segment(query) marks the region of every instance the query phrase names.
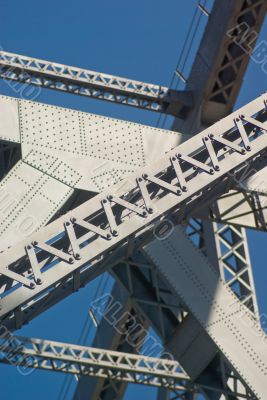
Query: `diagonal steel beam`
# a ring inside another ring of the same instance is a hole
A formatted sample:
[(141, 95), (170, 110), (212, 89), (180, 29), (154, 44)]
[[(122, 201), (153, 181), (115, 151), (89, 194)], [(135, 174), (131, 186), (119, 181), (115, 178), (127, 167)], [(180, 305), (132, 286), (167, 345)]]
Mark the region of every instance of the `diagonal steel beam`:
[[(235, 141), (234, 141), (229, 143), (231, 143), (230, 147), (231, 145), (235, 151), (232, 153), (230, 151), (229, 155), (227, 151), (226, 155), (227, 153), (227, 168), (231, 168), (231, 161), (229, 165), (229, 162), (232, 158), (232, 156), (234, 153), (234, 157), (233, 160), (237, 161), (239, 157), (238, 158), (236, 153), (235, 155), (235, 152), (239, 152), (242, 154), (242, 158), (245, 162), (246, 158), (244, 152), (240, 150), (238, 150), (238, 147), (235, 147)], [(169, 184), (166, 185), (163, 183), (160, 184), (164, 187), (166, 186), (168, 188), (167, 191), (173, 191), (173, 187), (168, 186)], [(58, 251), (56, 252), (58, 257), (61, 258), (63, 257), (62, 253), (59, 253)], [(201, 165), (204, 170), (205, 170), (206, 166), (204, 166), (204, 164), (199, 164), (199, 160), (198, 162), (197, 160), (198, 165), (197, 163), (198, 166)], [(171, 206), (172, 201), (170, 196), (168, 203), (169, 201), (169, 206)], [(252, 108), (258, 104), (256, 101), (253, 106), (251, 105)], [(250, 156), (253, 156), (253, 149), (250, 154)], [(234, 136), (235, 140), (238, 140), (238, 135), (236, 138), (234, 134)], [(193, 163), (197, 161), (193, 161), (195, 159), (190, 159)], [(186, 156), (182, 156), (181, 158), (183, 157), (187, 160)], [(41, 249), (45, 246), (41, 245)], [(222, 125), (222, 121), (219, 125), (220, 126)], [(226, 128), (227, 124), (223, 127)], [(264, 140), (264, 135), (262, 137)], [(226, 129), (229, 130), (229, 127)], [(256, 138), (257, 139), (257, 142), (259, 138)], [(237, 166), (235, 163), (235, 167)], [(100, 235), (101, 236), (102, 236), (101, 232)], [(184, 147), (186, 145), (185, 143)], [(222, 166), (222, 164), (219, 165)], [(54, 250), (53, 250), (54, 252), (56, 251)], [(192, 147), (191, 150), (192, 152)], [(242, 165), (243, 161), (241, 164)], [(203, 185), (203, 180), (202, 182)], [(255, 123), (257, 123), (256, 121)], [(228, 159), (229, 156), (229, 160)], [(213, 175), (212, 173), (211, 175)], [(203, 179), (203, 177), (201, 178)], [(163, 180), (162, 182), (164, 182)], [(101, 229), (103, 229), (102, 227)], [(254, 113), (255, 115), (255, 112)], [(224, 122), (225, 124), (225, 121)], [(232, 122), (231, 123), (232, 125)], [(195, 141), (195, 138), (194, 139)], [(188, 145), (188, 142), (187, 143)], [(190, 147), (190, 144), (189, 145)], [(221, 164), (221, 161), (220, 162)], [(83, 251), (82, 252), (83, 254)]]
[(258, 35), (263, 23), (267, 8), (266, 0), (227, 0), (223, 1), (216, 0), (214, 4), (186, 84), (185, 90), (192, 90), (194, 94), (194, 105), (183, 122), (177, 118), (172, 129), (180, 132), (197, 133), (201, 127), (210, 125), (229, 114), (232, 110), (243, 82), (243, 78), (251, 56), (255, 50), (254, 56), (258, 58), (258, 63), (265, 61), (261, 59), (260, 48), (256, 47)]
[[(267, 369), (267, 356), (265, 343), (266, 337), (259, 325), (247, 310), (220, 279), (213, 267), (203, 257), (199, 257), (197, 269), (194, 263), (198, 256), (198, 250), (194, 247), (189, 239), (185, 237), (179, 226), (167, 240), (148, 244), (144, 250), (153, 261), (174, 290), (217, 346), (238, 374), (250, 388), (257, 399), (264, 399), (267, 388), (265, 376)], [(178, 250), (178, 243), (183, 245)]]
[[(215, 170), (211, 167), (210, 162), (215, 163), (214, 154), (211, 147), (203, 148), (203, 140), (207, 137), (205, 131), (175, 149), (152, 167), (147, 167), (127, 180), (116, 185), (113, 189), (107, 190), (105, 194), (100, 194), (52, 223), (30, 238), (16, 246), (16, 250), (9, 249), (1, 256), (2, 264), (1, 273), (5, 278), (12, 279), (17, 289), (10, 293), (3, 292), (1, 316), (3, 316), (47, 290), (52, 286), (86, 265), (93, 272), (103, 256), (120, 245), (127, 242), (134, 235), (139, 237), (163, 216), (172, 214), (172, 218), (177, 224), (185, 219), (189, 210), (200, 206), (202, 200), (219, 196), (231, 182), (229, 178), (229, 172), (234, 170), (240, 174), (245, 162), (252, 160), (255, 168), (260, 154), (266, 151), (266, 127), (255, 119), (254, 125), (261, 125), (263, 134), (256, 137), (251, 137), (250, 150), (246, 152), (239, 144), (241, 136), (239, 130), (234, 130), (227, 140), (232, 151), (221, 148), (223, 158), (216, 158)], [(235, 127), (235, 117), (241, 110), (214, 125), (212, 130), (217, 133), (211, 140), (215, 142), (221, 141), (221, 135)], [(243, 108), (244, 114), (249, 113), (253, 115), (264, 108), (264, 95)], [(27, 278), (17, 267), (17, 273), (7, 267), (20, 260), (28, 272)], [(63, 242), (65, 238), (69, 238), (69, 253), (65, 247), (59, 249), (54, 246)], [(189, 164), (187, 170), (179, 172), (180, 159)], [(205, 158), (206, 164), (190, 156), (197, 153)], [(35, 270), (40, 270), (43, 280), (39, 282), (36, 275)], [(129, 203), (129, 192), (133, 195), (134, 203)], [(94, 247), (89, 246), (88, 240), (93, 240)], [(122, 206), (126, 214), (121, 214), (120, 206)], [(96, 267), (88, 266), (89, 262), (93, 263)], [(119, 204), (117, 199), (122, 199), (123, 203)], [(184, 181), (188, 191), (184, 191)], [(197, 173), (193, 172), (197, 166)], [(79, 247), (84, 242), (84, 247)], [(51, 264), (52, 268), (46, 268)], [(22, 286), (16, 286), (19, 282)], [(173, 156), (178, 154), (177, 159)]]

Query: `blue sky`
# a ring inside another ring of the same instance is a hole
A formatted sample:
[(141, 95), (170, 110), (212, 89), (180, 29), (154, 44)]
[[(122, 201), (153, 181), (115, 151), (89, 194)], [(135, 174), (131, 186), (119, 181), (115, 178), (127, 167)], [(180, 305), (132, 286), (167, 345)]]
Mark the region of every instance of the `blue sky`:
[[(102, 72), (128, 77), (147, 82), (169, 85), (197, 3), (195, 0), (167, 0), (163, 2), (158, 0), (137, 0), (133, 2), (102, 0), (51, 1), (39, 2), (33, 1), (1, 0), (0, 44), (4, 50), (70, 65), (83, 67)], [(77, 343), (83, 324), (86, 319), (90, 302), (97, 284), (93, 283), (56, 306), (19, 331), (20, 335)], [(19, 398), (46, 400), (47, 398), (60, 400), (59, 394), (64, 379), (63, 375), (37, 371), (27, 377), (21, 376), (15, 368), (1, 365), (1, 396), (10, 400)], [(39, 101), (152, 125), (157, 125), (158, 114), (65, 94), (42, 90)], [(248, 232), (249, 241), (260, 308), (261, 312), (267, 314), (267, 238), (266, 233)], [(241, 106), (266, 90), (266, 76), (259, 66), (251, 61), (237, 104)], [(155, 389), (130, 386), (124, 399), (131, 400), (139, 396), (148, 399), (155, 399)], [(187, 75), (202, 30), (207, 18), (203, 16), (200, 23), (198, 38), (194, 43), (185, 71)], [(4, 82), (0, 82), (0, 93), (10, 95), (15, 95)], [(266, 38), (267, 28), (265, 23), (260, 40)], [(70, 389), (64, 399), (71, 399)], [(93, 336), (92, 327), (87, 344)], [(211, 1), (207, 1), (208, 9)]]

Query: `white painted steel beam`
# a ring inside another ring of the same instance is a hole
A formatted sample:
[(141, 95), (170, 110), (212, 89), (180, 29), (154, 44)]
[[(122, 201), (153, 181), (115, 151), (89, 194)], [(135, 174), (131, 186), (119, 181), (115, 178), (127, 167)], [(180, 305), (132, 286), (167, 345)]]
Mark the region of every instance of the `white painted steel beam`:
[(6, 80), (12, 80), (20, 82), (26, 85), (34, 85), (39, 87), (51, 89), (84, 96), (153, 111), (176, 115), (183, 117), (187, 109), (192, 106), (192, 96), (190, 92), (176, 91), (160, 85), (156, 85), (88, 70), (64, 65), (21, 55), (0, 51), (0, 77)]
[[(234, 114), (214, 125), (212, 129), (215, 135), (208, 138), (205, 131), (195, 137), (170, 153), (164, 158), (156, 163), (154, 167), (148, 167), (112, 190), (107, 191), (106, 196), (102, 194), (85, 203), (69, 214), (49, 225), (29, 240), (16, 246), (16, 252), (9, 250), (1, 257), (3, 265), (7, 266), (24, 256), (26, 250), (29, 260), (25, 260), (28, 273), (28, 277), (2, 267), (1, 271), (2, 275), (23, 285), (15, 286), (11, 294), (5, 294), (1, 302), (2, 308), (1, 312), (3, 316), (9, 311), (20, 306), (64, 277), (86, 265), (90, 269), (96, 269), (99, 256), (113, 249), (119, 244), (123, 243), (128, 236), (144, 230), (144, 218), (148, 218), (147, 212), (151, 213), (149, 220), (149, 225), (154, 223), (158, 216), (163, 216), (172, 212), (175, 221), (181, 221), (181, 205), (192, 205), (195, 198), (198, 202), (210, 194), (215, 182), (219, 193), (222, 184), (224, 190), (229, 181), (229, 172), (235, 170), (237, 174), (247, 160), (253, 160), (257, 164), (258, 155), (265, 151), (267, 144), (265, 125), (255, 119), (252, 124), (245, 124), (246, 117), (254, 115), (263, 110), (265, 105), (263, 96)], [(242, 130), (236, 130), (235, 124), (237, 116), (242, 112), (245, 116), (243, 122), (248, 130), (245, 137)], [(120, 221), (114, 218), (116, 209), (112, 203), (117, 204), (124, 198), (122, 204), (126, 209), (126, 214), (120, 214)], [(58, 246), (64, 235), (69, 237), (71, 252), (66, 251), (69, 247)], [(250, 134), (255, 125), (262, 127), (261, 135), (256, 137)], [(81, 237), (77, 229), (79, 225), (95, 234), (83, 233)], [(232, 150), (216, 149), (215, 143), (222, 143)], [(123, 197), (125, 193), (132, 193), (134, 201), (130, 203), (128, 197)], [(107, 219), (108, 227), (103, 226), (102, 214)], [(222, 139), (222, 135), (230, 130), (232, 132)], [(247, 143), (247, 137), (251, 140), (249, 149)], [(87, 264), (95, 260), (94, 265)], [(199, 168), (194, 173), (194, 167)], [(214, 149), (219, 151), (217, 156)], [(186, 214), (186, 207), (182, 209)], [(187, 163), (189, 168), (184, 168)], [(136, 181), (142, 186), (137, 186)], [(141, 182), (137, 179), (142, 177)], [(159, 192), (158, 186), (162, 188)], [(80, 248), (81, 243), (85, 245)], [(97, 224), (98, 219), (101, 225)]]
[[(216, 157), (214, 146), (222, 141), (221, 135), (235, 129), (235, 118), (240, 114), (255, 115), (265, 107), (265, 95), (261, 97), (213, 126), (214, 137), (208, 138), (205, 131), (181, 145), (153, 165), (142, 170), (103, 193), (97, 196), (53, 222), (39, 232), (8, 250), (0, 257), (1, 265), (0, 273), (9, 280), (13, 280), (14, 291), (7, 294), (4, 286), (2, 286), (2, 316), (21, 306), (61, 280), (84, 267), (94, 271), (104, 255), (111, 252), (118, 246), (126, 242), (134, 235), (139, 237), (161, 217), (172, 214), (175, 223), (181, 222), (186, 216), (189, 209), (199, 207), (202, 201), (220, 195), (231, 183), (229, 172), (234, 171), (238, 174), (246, 162), (251, 161), (256, 165), (260, 155), (266, 151), (267, 138), (265, 125), (255, 119), (253, 124), (246, 124), (250, 140), (250, 149), (246, 151), (239, 143), (247, 140), (238, 130), (227, 136), (229, 150), (223, 146)], [(262, 134), (256, 137), (251, 134), (255, 124), (262, 127)], [(11, 272), (10, 266), (20, 260), (20, 267)], [(197, 160), (197, 153), (203, 157), (207, 162)], [(118, 199), (124, 200), (120, 206)], [(129, 194), (133, 200), (129, 203)]]
[[(59, 212), (66, 203), (76, 196), (78, 190), (83, 190), (87, 200), (91, 195), (91, 191), (98, 192), (116, 183), (139, 168), (150, 163), (179, 143), (182, 139), (180, 134), (146, 126), (58, 107), (1, 96), (0, 101), (0, 140), (4, 147), (8, 143), (10, 148), (14, 146), (20, 147), (22, 160), (7, 174), (0, 184), (0, 207), (1, 241), (0, 250), (4, 250), (20, 239), (27, 236), (46, 224)], [(5, 166), (5, 171), (12, 163)]]
[(73, 188), (98, 192), (114, 184), (119, 180), (134, 172), (140, 167), (149, 164), (172, 148), (177, 146), (184, 139), (180, 133), (165, 130), (126, 121), (104, 117), (92, 114), (45, 104), (17, 99), (5, 96), (0, 96), (0, 141), (15, 143), (21, 146), (22, 158), (24, 162), (67, 185)]
[[(222, 281), (217, 273), (191, 242), (183, 233), (180, 227), (176, 227), (174, 231), (167, 241), (154, 242), (146, 246), (144, 250), (150, 257), (188, 308), (208, 334), (239, 375), (253, 392), (257, 399), (265, 399), (267, 388), (266, 376), (267, 372), (267, 356), (266, 337), (259, 324), (251, 315), (245, 306), (241, 304), (237, 298)], [(199, 265), (194, 265), (197, 258)]]
[[(177, 361), (143, 356), (123, 352), (101, 349), (47, 340), (21, 337), (19, 336), (6, 338), (4, 334), (0, 343), (3, 356), (0, 362), (9, 363), (23, 370), (27, 369), (38, 369), (73, 374), (80, 376), (96, 377), (113, 381), (140, 384), (157, 387), (164, 387), (180, 391), (188, 390), (188, 392), (199, 393), (207, 387), (212, 391), (217, 392), (217, 388), (211, 385), (200, 385), (192, 383), (189, 377), (181, 368)], [(238, 399), (247, 398), (241, 393), (234, 391)], [(224, 393), (226, 396), (229, 392), (226, 389)]]

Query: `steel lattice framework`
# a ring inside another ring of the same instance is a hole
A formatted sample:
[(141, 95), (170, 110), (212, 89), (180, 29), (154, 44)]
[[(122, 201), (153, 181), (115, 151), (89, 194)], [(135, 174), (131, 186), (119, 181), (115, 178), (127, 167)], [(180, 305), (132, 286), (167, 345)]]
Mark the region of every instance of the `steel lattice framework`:
[[(97, 399), (108, 399), (122, 395), (127, 383), (140, 383), (161, 388), (158, 400), (168, 399), (171, 390), (176, 398), (193, 400), (198, 393), (209, 399), (263, 399), (267, 389), (265, 382), (267, 355), (262, 344), (266, 338), (259, 326), (257, 304), (244, 226), (266, 230), (266, 186), (264, 177), (266, 165), (267, 134), (266, 119), (267, 99), (265, 94), (229, 116), (239, 90), (243, 76), (265, 14), (266, 4), (263, 0), (239, 0), (234, 3), (228, 0), (223, 4), (216, 1), (184, 92), (163, 87), (1, 51), (0, 56), (0, 76), (5, 79), (165, 113), (178, 117), (173, 126), (175, 130), (199, 134), (170, 151), (160, 160), (142, 169), (61, 217), (20, 243), (16, 243), (1, 255), (0, 280), (0, 314), (3, 324), (11, 330), (17, 329), (106, 270), (110, 271), (119, 283), (114, 286), (115, 299), (119, 292), (116, 285), (120, 284), (131, 299), (131, 313), (157, 331), (165, 345), (179, 362), (145, 357), (124, 352), (125, 338), (123, 334), (117, 342), (119, 352), (85, 347), (38, 339), (17, 338), (22, 346), (13, 349), (11, 344), (3, 343), (5, 358), (1, 360), (18, 365), (22, 357), (31, 357), (33, 367), (74, 374), (80, 376), (75, 398), (88, 397), (88, 376), (102, 379), (103, 385), (93, 392)], [(11, 145), (3, 142), (2, 170), (4, 175), (20, 159), (18, 140)], [(167, 222), (168, 227), (175, 227), (174, 234), (158, 243), (154, 241), (154, 232)], [(23, 164), (34, 165), (35, 160), (28, 157), (22, 147)], [(137, 352), (137, 347), (127, 344), (126, 351)], [(193, 366), (194, 351), (200, 351), (200, 356)], [(62, 161), (52, 171), (57, 174)], [(214, 40), (214, 47), (209, 41), (212, 35)], [(13, 354), (12, 363), (7, 356)], [(221, 29), (217, 29), (219, 17)], [(197, 79), (201, 71), (202, 80)], [(256, 342), (256, 336), (262, 339)]]
[[(182, 371), (177, 361), (161, 359), (108, 350), (99, 349), (76, 345), (46, 340), (21, 337), (19, 336), (1, 344), (1, 350), (5, 356), (8, 356), (8, 361), (4, 357), (1, 362), (10, 363), (23, 369), (23, 367), (60, 372), (82, 376), (83, 375), (130, 383), (134, 383), (157, 387), (163, 387), (174, 390), (180, 393), (185, 390), (191, 393), (197, 394), (206, 388), (216, 393), (219, 389), (216, 387), (193, 384), (187, 374)], [(234, 395), (241, 399), (247, 397), (247, 395), (237, 390)], [(235, 377), (229, 374), (228, 378), (233, 381), (233, 386), (235, 386)], [(234, 393), (226, 391), (222, 394), (229, 395)]]
[[(47, 226), (40, 233), (8, 250), (0, 257), (2, 261), (1, 274), (15, 282), (14, 290), (9, 294), (3, 293), (1, 315), (3, 316), (45, 289), (87, 263), (96, 260), (115, 249), (115, 246), (127, 244), (129, 235), (132, 240), (132, 235), (139, 236), (164, 216), (170, 215), (175, 223), (182, 222), (194, 208), (195, 203), (205, 202), (209, 199), (213, 199), (231, 188), (231, 173), (239, 174), (248, 162), (253, 162), (253, 167), (262, 162), (266, 144), (266, 125), (258, 119), (260, 115), (264, 117), (267, 97), (263, 95), (253, 102), (217, 123), (212, 127), (176, 148), (154, 165), (139, 171), (132, 176), (116, 185), (112, 189), (100, 194)], [(64, 239), (68, 239), (70, 252), (63, 251), (52, 244), (65, 243)], [(19, 268), (10, 269), (11, 265), (16, 265), (20, 259), (25, 266), (19, 274)], [(47, 262), (51, 263), (51, 256), (58, 261), (49, 269), (44, 268)], [(25, 269), (32, 271), (28, 276), (24, 276)], [(10, 296), (14, 297), (15, 303), (6, 300)], [(15, 296), (14, 292), (21, 292), (22, 296)], [(80, 234), (80, 229), (88, 233)], [(61, 268), (62, 263), (69, 268)], [(51, 278), (45, 279), (52, 272)], [(43, 254), (51, 254), (48, 258)], [(96, 267), (87, 266), (93, 270)], [(17, 282), (24, 287), (17, 286)]]
[(23, 83), (31, 84), (42, 87), (66, 92), (85, 96), (149, 110), (183, 116), (188, 108), (192, 105), (192, 95), (190, 92), (176, 91), (163, 86), (155, 85), (124, 78), (101, 73), (42, 60), (32, 58), (21, 55), (0, 51), (0, 75), (3, 79), (14, 80)]
[[(116, 253), (116, 246), (129, 245), (129, 238), (133, 241), (133, 236), (144, 243), (151, 239), (151, 227), (158, 220), (167, 215), (176, 224), (182, 222), (194, 208), (194, 204), (216, 197), (231, 187), (231, 171), (238, 176), (248, 161), (253, 161), (253, 168), (262, 166), (263, 155), (266, 149), (266, 127), (263, 121), (266, 110), (266, 100), (265, 95), (212, 126), (212, 134), (205, 131), (173, 150), (152, 167), (147, 167), (125, 181), (121, 182), (112, 189), (95, 197), (51, 224), (30, 239), (15, 246), (15, 249), (8, 250), (1, 256), (3, 267), (0, 274), (14, 281), (14, 290), (2, 297), (2, 317), (16, 309), (75, 271), (84, 267), (96, 273), (101, 260)], [(28, 276), (17, 272), (20, 264)], [(262, 382), (258, 377), (258, 389), (260, 394)], [(116, 221), (114, 211), (120, 206), (116, 214)], [(255, 126), (258, 132), (255, 136)], [(11, 265), (17, 266), (11, 269)]]

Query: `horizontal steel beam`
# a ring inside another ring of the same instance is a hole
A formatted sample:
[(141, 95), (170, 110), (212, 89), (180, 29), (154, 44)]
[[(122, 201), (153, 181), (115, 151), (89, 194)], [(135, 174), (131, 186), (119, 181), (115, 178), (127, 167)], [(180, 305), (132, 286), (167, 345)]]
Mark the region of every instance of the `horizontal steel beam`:
[(47, 61), (10, 53), (4, 51), (0, 51), (0, 77), (4, 79), (17, 81), (23, 83), (85, 96), (131, 106), (152, 111), (156, 111), (183, 117), (187, 109), (192, 106), (192, 97), (191, 92), (177, 91), (158, 85), (150, 84), (133, 80), (101, 73), (89, 70), (64, 65)]
[[(17, 366), (23, 370), (28, 369), (37, 369), (74, 374), (80, 376), (89, 376), (123, 382), (140, 384), (157, 387), (164, 387), (175, 390), (187, 390), (190, 392), (198, 394), (204, 389), (208, 389), (216, 392), (219, 390), (211, 384), (201, 385), (193, 383), (188, 376), (181, 368), (177, 361), (144, 356), (128, 353), (94, 348), (71, 344), (52, 341), (48, 340), (9, 336), (7, 332), (1, 334), (0, 344), (1, 352), (3, 356), (0, 362)], [(245, 398), (247, 397), (235, 390), (234, 394), (240, 398)], [(232, 394), (232, 392), (225, 390), (222, 394)]]

